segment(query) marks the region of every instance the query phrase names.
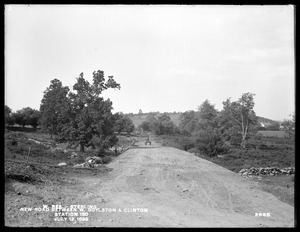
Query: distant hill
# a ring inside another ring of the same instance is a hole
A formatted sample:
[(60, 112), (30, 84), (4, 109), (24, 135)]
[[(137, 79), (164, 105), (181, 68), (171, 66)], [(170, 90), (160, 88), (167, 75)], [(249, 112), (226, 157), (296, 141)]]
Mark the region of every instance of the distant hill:
[[(146, 120), (147, 116), (151, 115), (152, 114), (156, 116), (162, 115), (164, 113), (156, 112), (149, 112), (151, 113), (134, 114), (133, 113), (125, 114), (132, 120), (135, 127), (136, 127), (143, 123), (142, 122)], [(181, 114), (181, 112), (177, 112), (171, 113), (166, 112), (170, 117), (174, 124), (178, 126), (180, 121), (179, 118)]]
[(265, 127), (269, 127), (274, 125), (281, 124), (280, 122), (269, 119), (262, 117), (258, 116), (258, 117), (257, 121), (260, 126), (261, 124), (262, 123)]
[[(156, 112), (152, 112), (148, 113), (136, 114), (131, 113), (127, 114), (126, 115), (130, 117), (135, 127), (139, 126), (143, 121), (145, 121), (148, 115), (153, 114), (156, 116), (163, 114), (164, 113)], [(178, 126), (180, 122), (180, 115), (183, 113), (181, 112), (174, 112), (172, 113), (166, 112), (170, 117), (174, 124)], [(279, 123), (277, 121), (262, 117), (258, 116), (258, 124), (262, 123), (266, 125), (266, 126), (270, 126)]]
[(280, 122), (273, 120), (258, 116), (257, 115), (258, 119), (258, 123), (263, 122), (268, 122), (272, 124), (279, 123), (280, 123)]

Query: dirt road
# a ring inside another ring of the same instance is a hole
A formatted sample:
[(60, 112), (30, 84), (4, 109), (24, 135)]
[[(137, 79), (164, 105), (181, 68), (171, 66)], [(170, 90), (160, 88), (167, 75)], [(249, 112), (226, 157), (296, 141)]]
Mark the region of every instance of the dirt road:
[(259, 190), (255, 182), (242, 178), (237, 174), (186, 152), (173, 148), (161, 147), (154, 143), (149, 147), (140, 142), (138, 148), (131, 149), (122, 154), (113, 162), (108, 165), (113, 171), (103, 176), (84, 177), (80, 178), (82, 188), (86, 194), (80, 198), (82, 203), (94, 205), (101, 208), (101, 212), (90, 213), (88, 222), (80, 224), (84, 226), (125, 227), (294, 227), (294, 208), (280, 201), (272, 195)]

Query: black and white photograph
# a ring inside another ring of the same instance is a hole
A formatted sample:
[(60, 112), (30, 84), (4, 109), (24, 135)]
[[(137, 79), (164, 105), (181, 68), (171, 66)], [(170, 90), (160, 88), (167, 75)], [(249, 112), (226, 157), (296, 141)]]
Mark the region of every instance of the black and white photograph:
[(4, 227), (123, 228), (277, 228), (296, 227), (295, 198), (295, 39), (296, 5), (148, 5), (105, 4), (94, 5), (76, 4), (72, 5), (6, 4), (4, 8), (4, 96), (5, 115), (4, 132)]

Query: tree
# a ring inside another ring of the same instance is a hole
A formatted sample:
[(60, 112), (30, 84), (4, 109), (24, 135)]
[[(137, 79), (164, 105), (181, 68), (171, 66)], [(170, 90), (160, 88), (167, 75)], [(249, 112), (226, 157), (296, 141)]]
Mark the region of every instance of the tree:
[(133, 122), (128, 116), (123, 114), (124, 113), (116, 113), (114, 116), (115, 120), (114, 127), (114, 131), (121, 133), (123, 131), (127, 132), (129, 134), (134, 131), (134, 126)]
[(25, 127), (25, 126), (27, 123), (25, 118), (24, 109), (20, 110), (18, 110), (14, 113), (12, 114), (13, 120), (14, 118), (15, 123), (23, 127)]
[(214, 106), (214, 105), (211, 104), (207, 98), (198, 108), (199, 113), (199, 117), (203, 120), (211, 120), (215, 117), (217, 116), (217, 111)]
[(171, 120), (170, 116), (166, 113), (164, 113), (158, 117), (156, 121), (152, 124), (152, 130), (155, 134), (159, 135), (166, 134), (170, 135), (174, 133), (175, 125)]
[(289, 116), (292, 116), (292, 119), (284, 119), (284, 120), (281, 125), (282, 125), (285, 132), (285, 136), (288, 138), (294, 138), (295, 134), (295, 113), (293, 113)]
[(42, 128), (45, 132), (49, 132), (51, 135), (51, 139), (53, 134), (57, 136), (59, 129), (61, 129), (61, 125), (65, 123), (69, 120), (64, 117), (65, 111), (70, 103), (67, 97), (68, 91), (69, 93), (69, 88), (63, 86), (61, 81), (57, 79), (53, 79), (50, 83), (51, 83), (49, 87), (44, 91), (44, 95), (40, 107), (40, 121)]
[(6, 104), (5, 107), (5, 123), (9, 125), (13, 125), (14, 124), (14, 120), (12, 116), (12, 111)]
[(39, 124), (40, 116), (40, 112), (37, 110), (33, 109), (28, 116), (27, 122), (29, 126), (30, 125), (35, 128), (37, 128), (38, 124)]
[(124, 127), (124, 131), (125, 131), (129, 134), (133, 132), (135, 128), (135, 127), (132, 120), (127, 116), (125, 116), (124, 119), (125, 126)]
[(195, 130), (201, 130), (199, 129), (205, 130), (209, 127), (213, 128), (217, 127), (216, 121), (217, 113), (218, 113), (214, 106), (214, 105), (211, 104), (207, 98), (198, 108), (198, 121)]
[(85, 146), (98, 146), (98, 155), (100, 155), (104, 148), (108, 146), (110, 142), (115, 141), (113, 134), (114, 120), (112, 112), (112, 103), (109, 99), (105, 100), (100, 96), (104, 90), (111, 88), (116, 89), (114, 88), (120, 89), (120, 85), (113, 78), (113, 76), (108, 76), (108, 80), (106, 82), (105, 80), (103, 71), (98, 70), (97, 72), (93, 72), (93, 85), (83, 78), (83, 73), (81, 73), (73, 87), (73, 92), (68, 93), (68, 103), (64, 108), (62, 115), (66, 120), (62, 125), (62, 127), (59, 133), (59, 138), (80, 145), (80, 149), (83, 153)]
[(140, 128), (145, 132), (155, 131), (154, 130), (154, 125), (157, 120), (155, 116), (153, 115), (155, 114), (149, 113), (145, 120), (146, 121), (144, 121), (139, 125), (139, 129)]
[(158, 117), (153, 115), (155, 115), (155, 113), (149, 113), (146, 119), (140, 126), (138, 127), (143, 129), (143, 131), (152, 132), (156, 134), (157, 135), (169, 134), (169, 135), (173, 134), (176, 128), (175, 124), (172, 121), (170, 117), (167, 113), (164, 113)]
[(254, 107), (254, 98), (255, 94), (249, 93), (244, 93), (237, 101), (231, 102), (230, 98), (223, 102), (223, 107), (221, 124), (222, 126), (222, 131), (226, 136), (230, 138), (239, 137), (240, 139), (240, 146), (245, 149), (246, 146), (246, 141), (252, 131), (253, 132), (256, 128), (257, 122), (257, 118), (255, 113), (253, 109)]
[(211, 156), (215, 156), (218, 154), (222, 153), (226, 153), (229, 149), (222, 139), (222, 136), (220, 132), (217, 128), (208, 128), (210, 129), (200, 130), (194, 133), (194, 134), (196, 138), (195, 147), (201, 152), (202, 152), (207, 155)]
[(196, 139), (195, 146), (201, 152), (207, 155), (211, 156), (215, 156), (220, 153), (226, 153), (228, 150), (228, 148), (225, 144), (225, 140), (223, 139), (220, 127), (218, 112), (213, 104), (212, 105), (207, 98), (198, 108), (198, 121), (195, 127), (193, 135)]
[(37, 127), (40, 116), (39, 111), (36, 110), (29, 107), (26, 107), (19, 110), (12, 114), (12, 119), (13, 117), (14, 122), (22, 126), (30, 125), (36, 128)]
[(277, 131), (280, 129), (280, 124), (277, 122), (272, 123), (269, 127), (268, 125), (266, 128), (266, 130)]
[(179, 129), (184, 133), (189, 134), (193, 133), (197, 125), (199, 120), (199, 113), (192, 110), (191, 111), (187, 111), (181, 114), (180, 117)]

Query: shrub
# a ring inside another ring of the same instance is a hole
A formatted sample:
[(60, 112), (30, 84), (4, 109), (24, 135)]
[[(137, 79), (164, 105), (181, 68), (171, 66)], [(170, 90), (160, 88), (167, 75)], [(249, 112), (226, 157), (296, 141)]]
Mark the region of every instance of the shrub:
[(76, 161), (76, 162), (80, 163), (84, 163), (85, 161), (85, 159), (83, 155), (79, 155), (79, 156)]
[(199, 149), (200, 152), (202, 152), (207, 155), (212, 156), (216, 156), (217, 154), (226, 153), (229, 151), (229, 147), (226, 145), (221, 136), (219, 132), (215, 129), (211, 129), (207, 130), (201, 130), (197, 132), (197, 138), (196, 142), (195, 147)]
[(103, 164), (106, 164), (112, 161), (112, 158), (110, 156), (106, 156), (102, 158), (102, 160)]

